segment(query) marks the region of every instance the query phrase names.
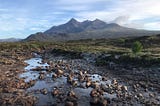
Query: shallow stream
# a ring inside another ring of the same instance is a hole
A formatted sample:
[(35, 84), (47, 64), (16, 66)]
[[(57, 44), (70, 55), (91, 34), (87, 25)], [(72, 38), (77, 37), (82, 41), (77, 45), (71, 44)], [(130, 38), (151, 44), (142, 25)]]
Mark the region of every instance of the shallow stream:
[[(25, 67), (26, 72), (22, 73), (20, 76), (20, 77), (25, 79), (26, 82), (28, 82), (32, 80), (36, 80), (36, 84), (31, 87), (27, 89), (27, 92), (32, 94), (38, 98), (37, 104), (35, 105), (39, 106), (48, 105), (52, 105), (56, 103), (57, 102), (55, 97), (52, 96), (52, 90), (57, 87), (64, 90), (64, 92), (68, 92), (71, 89), (75, 92), (78, 97), (78, 104), (80, 104), (82, 106), (89, 106), (90, 97), (90, 93), (93, 88), (89, 87), (90, 88), (78, 87), (80, 86), (74, 87), (67, 83), (67, 78), (65, 75), (68, 75), (67, 71), (64, 70), (65, 73), (66, 74), (62, 76), (53, 80), (52, 76), (54, 72), (50, 72), (46, 71), (46, 67), (49, 67), (49, 64), (41, 62), (43, 61), (41, 57), (39, 55), (38, 57), (29, 59), (29, 60), (24, 61), (29, 65)], [(67, 64), (71, 65), (73, 70), (77, 72), (80, 69), (75, 66), (81, 67), (83, 69), (89, 70), (93, 70), (94, 68), (92, 67), (89, 69), (88, 65), (85, 62), (83, 65), (83, 62), (79, 60), (73, 60), (69, 61), (67, 60), (63, 60), (64, 64)], [(112, 81), (113, 80), (110, 80), (102, 81), (102, 76), (97, 74), (89, 74), (88, 72), (88, 75), (92, 81), (96, 82), (100, 85), (101, 84), (107, 85), (106, 84), (110, 85)], [(112, 98), (116, 98), (116, 94), (109, 94), (105, 92), (104, 95), (104, 97), (112, 99)], [(39, 79), (39, 77), (41, 73), (46, 73), (43, 75), (45, 75), (44, 79)], [(47, 89), (47, 93), (45, 94), (44, 94), (40, 91), (44, 89)], [(77, 83), (80, 85), (84, 85), (87, 83), (83, 82), (84, 83), (79, 82)], [(39, 67), (43, 70), (34, 70), (38, 67)], [(55, 63), (57, 63), (57, 59), (56, 61), (52, 61)], [(64, 65), (63, 68), (65, 69)], [(65, 104), (60, 104), (63, 105)]]

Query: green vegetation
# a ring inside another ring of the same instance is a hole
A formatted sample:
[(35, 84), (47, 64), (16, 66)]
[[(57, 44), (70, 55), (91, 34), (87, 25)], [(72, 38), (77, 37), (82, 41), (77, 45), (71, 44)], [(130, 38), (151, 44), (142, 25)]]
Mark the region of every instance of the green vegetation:
[[(105, 65), (112, 61), (113, 62), (119, 64), (123, 64), (136, 65), (134, 64), (143, 65), (150, 65), (159, 64), (160, 62), (160, 37), (159, 35), (155, 36), (156, 35), (152, 36), (138, 37), (129, 38), (109, 39), (91, 39), (75, 41), (59, 42), (38, 42), (34, 41), (30, 42), (26, 42), (6, 43), (0, 43), (0, 55), (9, 56), (8, 51), (12, 51), (14, 53), (24, 52), (28, 51), (35, 52), (45, 51), (49, 51), (52, 53), (56, 53), (60, 55), (63, 55), (74, 58), (82, 58), (81, 54), (83, 53), (100, 54), (102, 54), (100, 56), (96, 58), (96, 64), (99, 65)], [(111, 54), (111, 56), (104, 56), (108, 54)], [(118, 56), (120, 58), (114, 58)], [(138, 56), (136, 55), (134, 54), (138, 54)]]
[(132, 48), (132, 52), (135, 54), (137, 54), (141, 52), (143, 48), (142, 44), (138, 41), (136, 41), (135, 43), (134, 41)]

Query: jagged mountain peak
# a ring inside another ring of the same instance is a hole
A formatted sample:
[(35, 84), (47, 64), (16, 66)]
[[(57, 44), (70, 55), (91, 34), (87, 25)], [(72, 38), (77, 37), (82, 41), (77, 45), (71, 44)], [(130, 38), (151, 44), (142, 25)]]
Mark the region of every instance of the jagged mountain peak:
[(45, 34), (49, 34), (62, 33), (77, 33), (89, 30), (90, 32), (90, 30), (101, 29), (105, 28), (107, 25), (105, 22), (98, 19), (97, 19), (93, 21), (85, 20), (87, 21), (80, 22), (73, 18), (71, 18), (67, 23), (54, 27), (56, 26), (54, 26), (50, 29), (44, 32)]
[(77, 19), (72, 18), (65, 24), (76, 24), (81, 23), (76, 20)]
[(74, 18), (72, 18), (68, 21), (71, 22), (79, 22)]
[(103, 22), (103, 23), (105, 22), (97, 18), (92, 22)]
[(92, 21), (92, 23), (99, 24), (107, 24), (107, 23), (99, 19), (94, 19), (96, 20)]
[(102, 29), (106, 27), (107, 25), (107, 23), (103, 21), (100, 20), (100, 19), (96, 19), (93, 21), (88, 22), (88, 27), (87, 25), (86, 30), (91, 30)]
[(144, 36), (156, 34), (158, 33), (159, 34), (160, 32), (151, 31), (139, 30), (131, 28), (124, 27), (119, 25), (115, 23), (107, 23), (99, 19), (96, 19), (92, 21), (88, 20), (81, 22), (80, 22), (73, 18), (71, 18), (67, 23), (59, 25), (60, 26), (54, 26), (48, 30), (41, 34), (35, 34), (28, 37), (27, 39), (30, 40), (34, 39), (43, 40), (45, 39), (46, 41), (49, 40), (72, 40), (85, 39), (89, 39), (96, 38), (94, 39), (107, 38), (123, 37), (126, 36)]

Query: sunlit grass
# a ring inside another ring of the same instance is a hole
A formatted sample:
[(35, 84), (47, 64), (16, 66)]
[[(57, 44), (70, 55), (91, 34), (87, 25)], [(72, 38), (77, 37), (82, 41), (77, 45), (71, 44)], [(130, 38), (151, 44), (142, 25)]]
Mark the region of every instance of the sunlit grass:
[[(121, 39), (108, 39), (90, 40), (81, 40), (77, 41), (61, 42), (24, 42), (6, 43), (0, 43), (0, 54), (3, 55), (3, 54), (7, 55), (7, 50), (8, 51), (15, 51), (15, 52), (27, 50), (32, 51), (49, 50), (56, 49), (60, 49), (66, 51), (84, 52), (91, 53), (111, 53), (127, 55), (133, 55), (131, 49), (131, 45), (134, 41), (135, 40), (128, 41), (128, 44), (124, 44), (126, 39), (119, 38)], [(145, 44), (143, 44), (144, 46), (144, 48), (140, 54), (139, 52), (139, 56), (147, 56), (153, 58), (160, 58), (160, 49), (159, 45), (154, 43), (154, 44), (149, 46)], [(152, 39), (154, 38), (150, 38), (148, 39)], [(6, 52), (4, 52), (5, 50)]]

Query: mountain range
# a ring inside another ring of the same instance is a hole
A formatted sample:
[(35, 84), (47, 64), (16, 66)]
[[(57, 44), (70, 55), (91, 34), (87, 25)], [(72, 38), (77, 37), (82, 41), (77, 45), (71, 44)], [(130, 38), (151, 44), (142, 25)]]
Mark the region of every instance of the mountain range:
[(13, 38), (9, 38), (7, 39), (0, 39), (0, 42), (17, 42), (22, 40), (23, 39)]
[(72, 40), (89, 39), (93, 39), (110, 38), (126, 37), (139, 36), (148, 36), (158, 34), (160, 34), (160, 31), (153, 31), (143, 30), (131, 28), (124, 27), (119, 25), (115, 23), (107, 23), (101, 20), (97, 19), (96, 19), (93, 21), (88, 20), (81, 22), (77, 21), (76, 19), (72, 18), (66, 23), (58, 26), (54, 26), (44, 32), (37, 32), (39, 33), (32, 34), (25, 39), (25, 41), (65, 41)]

